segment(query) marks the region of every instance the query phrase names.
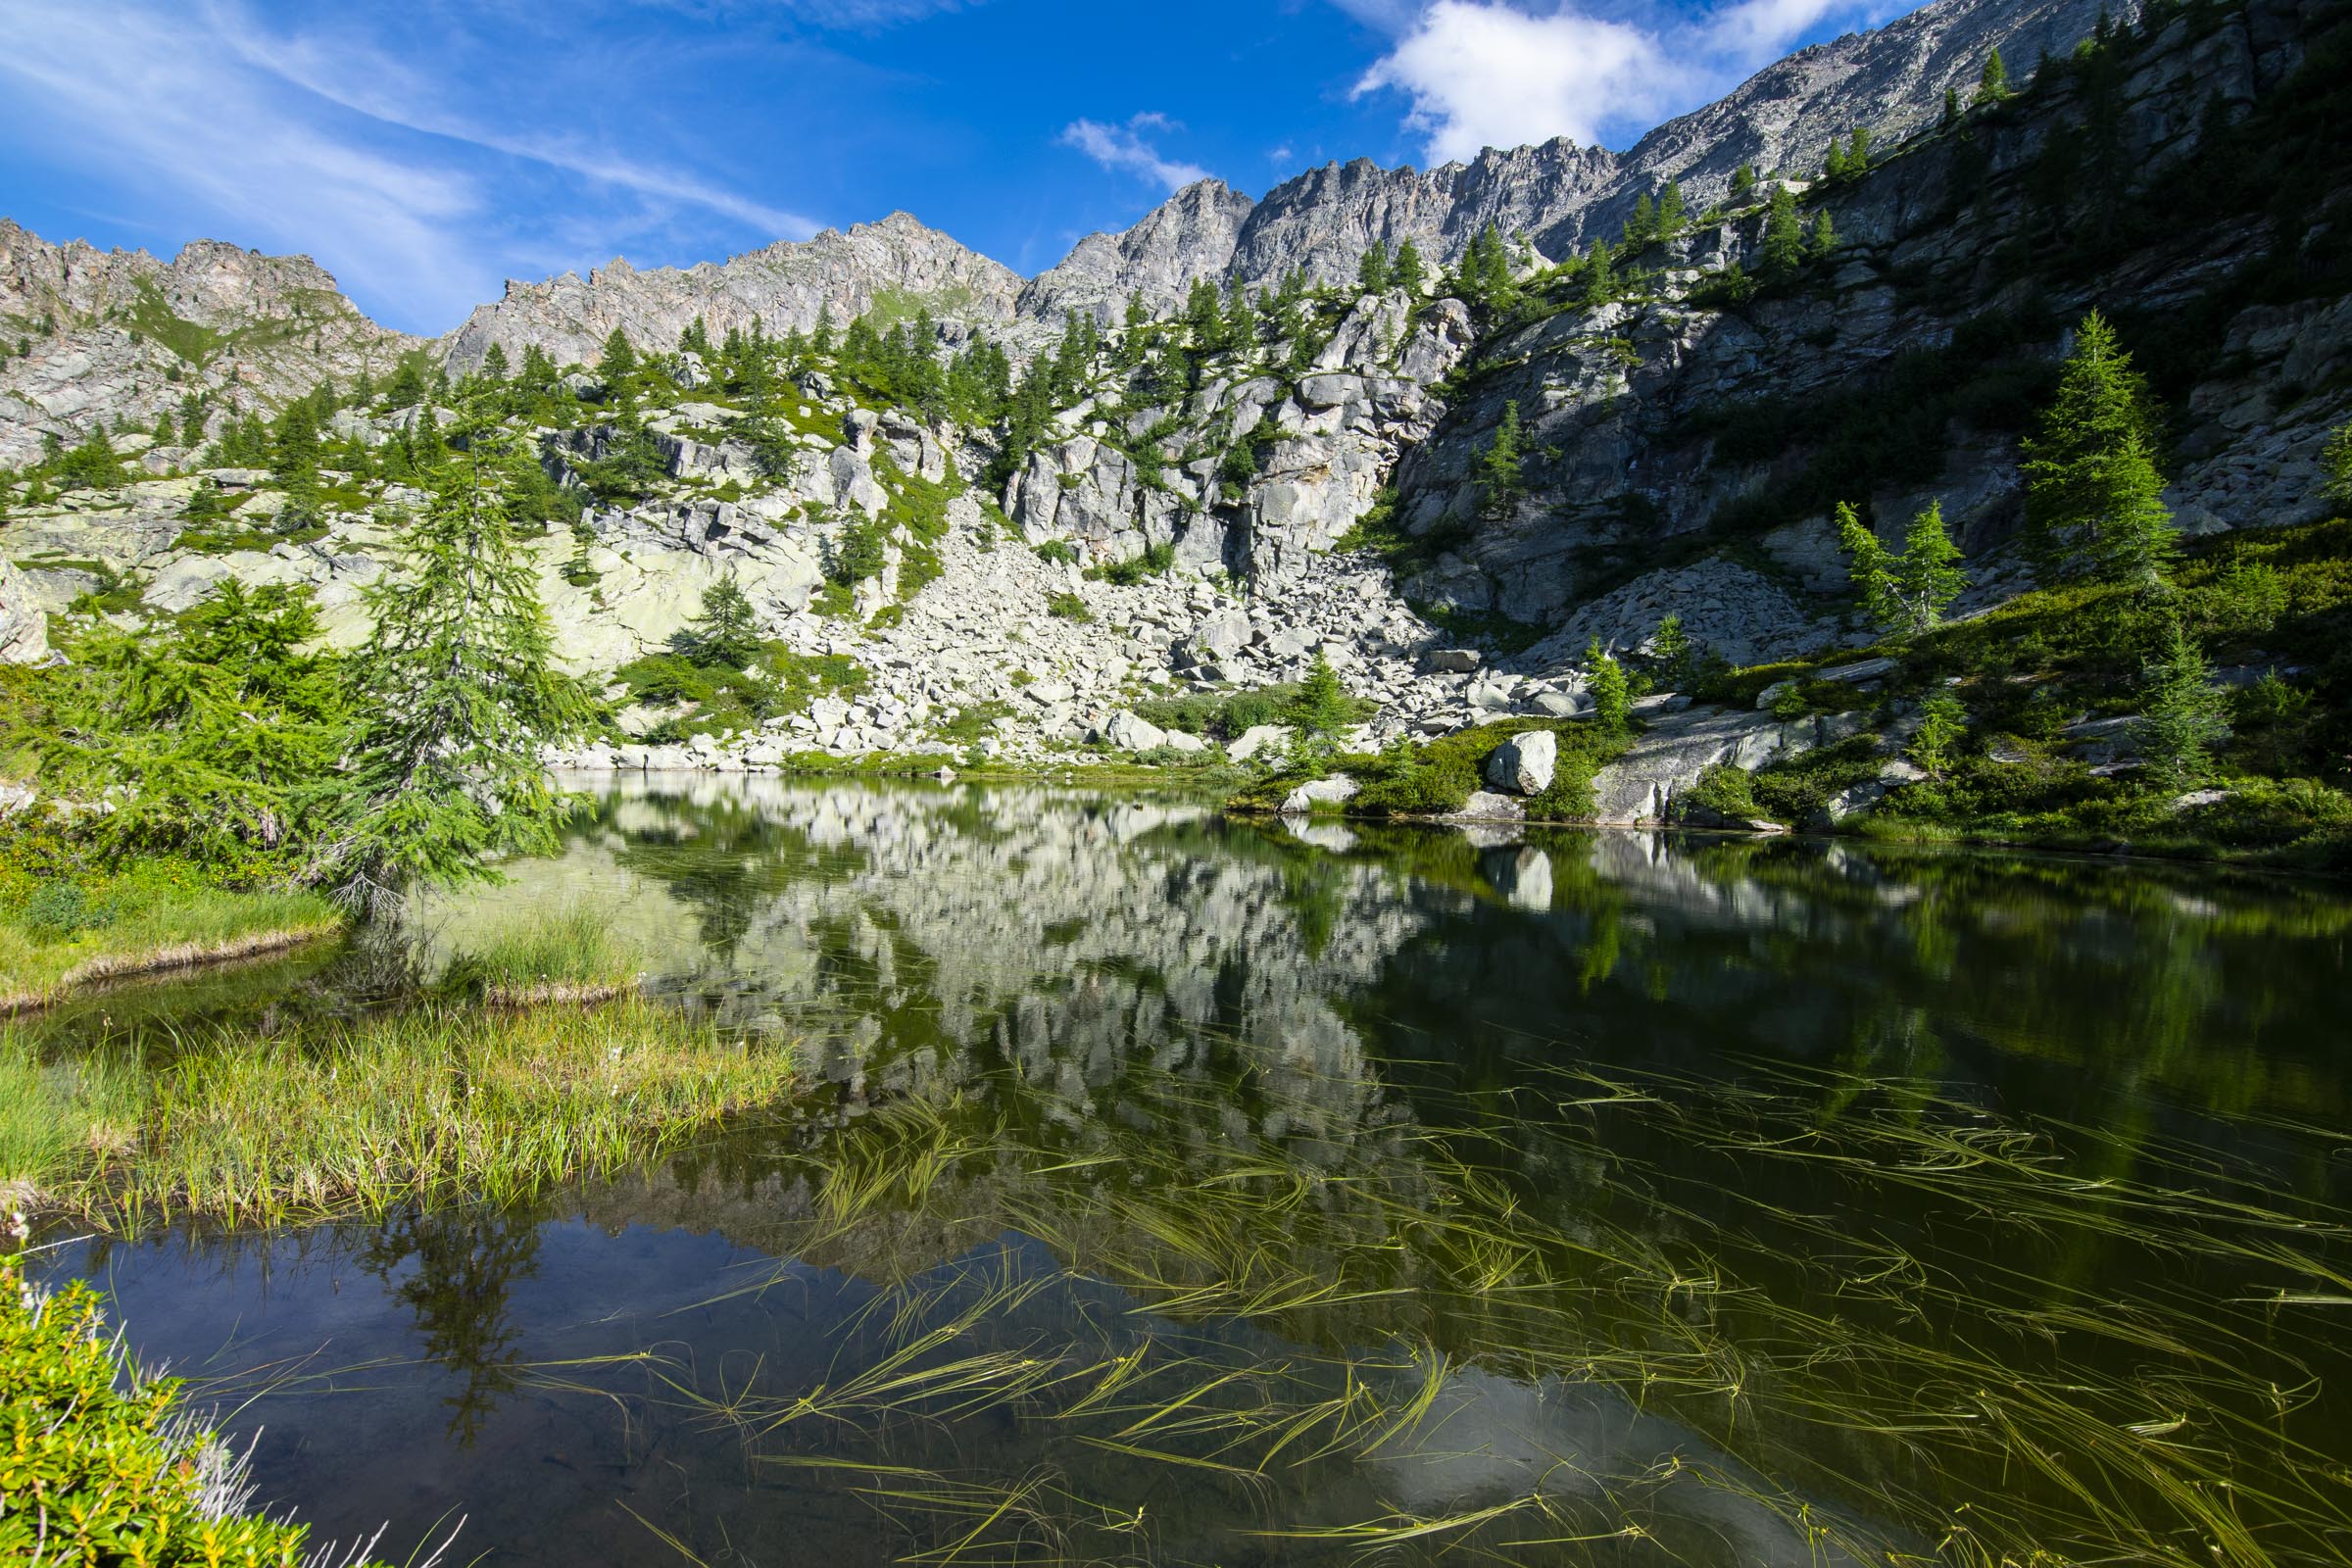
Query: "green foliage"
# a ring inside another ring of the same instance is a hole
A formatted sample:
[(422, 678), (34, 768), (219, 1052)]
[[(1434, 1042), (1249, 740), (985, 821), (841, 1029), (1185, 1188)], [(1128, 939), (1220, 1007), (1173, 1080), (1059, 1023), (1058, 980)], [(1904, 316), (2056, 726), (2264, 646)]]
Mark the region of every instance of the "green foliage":
[(1161, 575), (1172, 569), (1175, 562), (1175, 547), (1172, 541), (1149, 546), (1140, 556), (1124, 561), (1088, 568), (1083, 575), (1091, 580), (1099, 580), (1126, 586), (1135, 586), (1153, 576)]
[(1980, 83), (1973, 100), (1974, 105), (1997, 104), (2012, 96), (2006, 67), (1999, 50), (1995, 47), (1988, 55), (1981, 74)]
[(1760, 256), (1760, 271), (1769, 282), (1782, 282), (1793, 276), (1804, 257), (1804, 236), (1793, 194), (1785, 184), (1775, 183), (1769, 199)]
[(55, 1296), (29, 1286), (14, 1256), (0, 1258), (0, 1428), (14, 1439), (0, 1450), (0, 1556), (27, 1563), (154, 1565), (158, 1568), (284, 1568), (305, 1559), (308, 1527), (241, 1513), (242, 1466), (216, 1430), (184, 1414), (180, 1380), (144, 1375), (105, 1322), (100, 1296), (78, 1281)]
[(1673, 798), (1672, 806), (1678, 817), (1710, 815), (1734, 822), (1743, 822), (1766, 814), (1754, 797), (1751, 773), (1731, 763), (1717, 763), (1704, 768), (1694, 783)]
[(1939, 501), (1933, 501), (1912, 519), (1901, 555), (1889, 554), (1861, 522), (1850, 505), (1840, 501), (1834, 516), (1865, 612), (1886, 634), (1899, 637), (1918, 635), (1939, 624), (1948, 606), (1967, 586), (1960, 554), (1949, 538), (1941, 516)]
[(2185, 788), (2203, 780), (2211, 771), (2213, 747), (2228, 734), (2227, 707), (2201, 652), (2176, 618), (2163, 648), (2144, 669), (2141, 683), (2142, 714), (2134, 736), (2151, 777), (2170, 788)]
[(333, 769), (342, 744), (347, 706), (332, 657), (307, 650), (320, 629), (307, 593), (276, 585), (251, 590), (232, 578), (166, 628), (134, 636), (101, 623), (72, 645), (72, 662), (47, 674), (42, 767), (51, 785), (72, 793), (108, 793), (114, 808), (88, 817), (83, 831), (113, 854), (177, 852), (218, 865), (241, 865), (301, 836), (311, 820), (317, 781)]
[(1474, 461), (1474, 477), (1478, 488), (1482, 514), (1492, 518), (1507, 517), (1526, 497), (1527, 488), (1522, 469), (1524, 437), (1517, 401), (1506, 402), (1503, 415), (1492, 438)]
[(881, 575), (887, 565), (888, 535), (882, 520), (855, 510), (839, 533), (825, 574), (834, 583), (845, 588)]
[(691, 711), (668, 720), (646, 737), (653, 742), (676, 742), (695, 734), (752, 730), (771, 718), (803, 712), (817, 696), (849, 696), (866, 688), (869, 677), (863, 666), (848, 655), (805, 655), (773, 641), (762, 644), (741, 663), (706, 664), (678, 652), (648, 656), (618, 668), (613, 677), (629, 689), (631, 701), (653, 707), (691, 707)]
[(762, 646), (753, 606), (741, 588), (732, 567), (702, 596), (699, 614), (679, 633), (684, 651), (697, 665), (740, 668), (756, 656)]
[(2160, 580), (2178, 550), (2177, 530), (2160, 497), (2164, 482), (2156, 466), (2155, 417), (2144, 378), (2137, 374), (2105, 318), (2094, 310), (2081, 322), (2075, 347), (2062, 369), (2057, 394), (2023, 446), (2027, 493), (2027, 542), (2038, 564), (2050, 574), (2145, 583)]
[(1308, 744), (1328, 747), (1353, 722), (1358, 707), (1326, 657), (1318, 650), (1308, 669), (1287, 719)]
[(1631, 692), (1626, 670), (1615, 658), (1603, 650), (1595, 637), (1589, 645), (1586, 655), (1588, 692), (1594, 704), (1593, 720), (1598, 727), (1608, 734), (1623, 734), (1630, 731), (1632, 722)]
[(2325, 446), (2322, 457), (2324, 497), (2343, 513), (2352, 514), (2352, 421), (2333, 431)]
[(1968, 733), (1968, 714), (1966, 707), (1956, 695), (1939, 691), (1928, 697), (1921, 707), (1921, 722), (1909, 748), (1910, 760), (1931, 774), (1940, 776), (1947, 772), (1953, 762), (1957, 749)]
[(1068, 590), (1054, 590), (1047, 595), (1046, 606), (1048, 613), (1054, 617), (1084, 623), (1094, 620), (1092, 612), (1080, 596)]
[(120, 488), (129, 480), (120, 458), (104, 433), (100, 432), (47, 459), (33, 470), (34, 476), (47, 479), (61, 491), (87, 489), (108, 490)]
[(553, 788), (539, 762), (538, 745), (585, 722), (592, 710), (577, 685), (553, 667), (549, 625), (515, 525), (512, 499), (528, 457), (496, 427), (475, 426), (464, 446), (431, 475), (431, 498), (422, 514), (398, 523), (402, 566), (366, 592), (374, 626), (368, 642), (347, 664), (355, 728), (332, 807), (333, 823), (311, 868), (311, 877), (355, 910), (376, 911), (395, 906), (410, 887), (496, 878), (486, 856), (552, 850), (571, 803)]
[(1658, 682), (1668, 690), (1683, 690), (1698, 677), (1705, 658), (1704, 652), (1685, 629), (1680, 614), (1671, 612), (1662, 618), (1648, 641), (1646, 652), (1647, 667)]
[(1051, 564), (1074, 564), (1079, 558), (1073, 542), (1063, 538), (1054, 538), (1038, 543), (1032, 547), (1033, 553), (1041, 561)]

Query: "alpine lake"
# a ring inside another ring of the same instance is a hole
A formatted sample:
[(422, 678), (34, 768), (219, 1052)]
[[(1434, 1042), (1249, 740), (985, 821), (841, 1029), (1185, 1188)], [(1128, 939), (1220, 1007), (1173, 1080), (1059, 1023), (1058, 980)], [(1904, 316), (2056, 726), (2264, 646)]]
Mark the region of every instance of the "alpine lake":
[[(397, 1561), (458, 1534), (444, 1561), (546, 1565), (1000, 1563), (2321, 1564), (2352, 1555), (2352, 891), (2153, 863), (1726, 837), (1249, 821), (1191, 799), (1059, 789), (652, 775), (579, 780), (598, 800), (561, 856), (417, 912), (414, 940), (450, 949), (529, 909), (591, 907), (643, 955), (646, 990), (803, 1068), (794, 1102), (658, 1162), (512, 1208), (461, 1204), (291, 1229), (166, 1226), (116, 1238), (51, 1225), (35, 1271), (101, 1285), (138, 1356), (187, 1378), (252, 1458), (262, 1499)], [(38, 1023), (49, 1051), (143, 1050), (385, 1004), (393, 966), (359, 943), (82, 999)]]

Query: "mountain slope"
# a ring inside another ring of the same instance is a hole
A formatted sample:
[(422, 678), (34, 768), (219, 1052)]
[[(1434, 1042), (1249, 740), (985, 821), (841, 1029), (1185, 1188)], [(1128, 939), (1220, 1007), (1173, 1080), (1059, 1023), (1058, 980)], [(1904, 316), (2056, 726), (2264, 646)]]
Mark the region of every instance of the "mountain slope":
[(83, 242), (50, 245), (7, 219), (0, 222), (0, 466), (23, 465), (39, 457), (46, 436), (73, 444), (98, 424), (147, 426), (199, 392), (216, 406), (271, 409), (330, 378), (345, 382), (364, 372), (381, 375), (422, 341), (373, 323), (343, 297), (333, 277), (306, 257), (271, 257), (214, 241), (192, 241), (167, 265), (144, 252), (102, 252)]

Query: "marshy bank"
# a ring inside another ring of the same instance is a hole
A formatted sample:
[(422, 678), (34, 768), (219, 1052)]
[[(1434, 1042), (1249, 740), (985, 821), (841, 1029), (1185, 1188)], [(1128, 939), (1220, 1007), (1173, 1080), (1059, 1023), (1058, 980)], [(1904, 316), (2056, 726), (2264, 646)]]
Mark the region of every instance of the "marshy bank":
[[(393, 1519), (392, 1561), (463, 1511), (466, 1548), (514, 1561), (1150, 1561), (1882, 1562), (2332, 1563), (2352, 1540), (2352, 1374), (2337, 1322), (2352, 1295), (2352, 1100), (2335, 1029), (2352, 909), (2331, 888), (2028, 858), (1656, 836), (1234, 822), (1201, 806), (1055, 791), (688, 778), (614, 791), (557, 858), (418, 915), (433, 941), (404, 981), (358, 950), (66, 1004), (18, 1032), (48, 1085), (140, 1052), (149, 1108), (202, 1091), (229, 1112), (141, 1121), (187, 1140), (105, 1237), (54, 1225), (34, 1268), (107, 1286), (138, 1351), (195, 1371), (266, 1488), (342, 1537)], [(574, 984), (623, 953), (644, 1000), (521, 1010), (375, 1004), (508, 932), (504, 979)], [(679, 1110), (649, 1143), (598, 1142), (613, 1103)], [(353, 1136), (278, 1125), (351, 1093)], [(350, 1168), (382, 1155), (374, 1186), (306, 1187), (288, 1173)], [(607, 958), (531, 918), (578, 910)], [(633, 1054), (693, 1090), (627, 1081)], [(545, 1117), (545, 1144), (498, 1135)]]

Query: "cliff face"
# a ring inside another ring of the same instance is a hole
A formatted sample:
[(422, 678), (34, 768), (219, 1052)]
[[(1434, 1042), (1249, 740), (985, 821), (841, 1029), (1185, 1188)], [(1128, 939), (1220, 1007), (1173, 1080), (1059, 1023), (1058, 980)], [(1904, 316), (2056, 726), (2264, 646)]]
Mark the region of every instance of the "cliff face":
[[(2349, 401), (2333, 368), (2352, 355), (2341, 226), (2352, 210), (2352, 176), (2339, 159), (2310, 156), (2287, 202), (2248, 185), (2266, 126), (2291, 118), (2304, 42), (2337, 7), (2301, 0), (2265, 0), (2236, 13), (2180, 16), (2102, 72), (2067, 71), (2010, 105), (1919, 139), (1865, 176), (1808, 193), (1805, 204), (1831, 216), (1838, 243), (1788, 283), (1740, 303), (1707, 294), (1698, 269), (1759, 262), (1761, 211), (1699, 227), (1647, 258), (1666, 280), (1656, 297), (1564, 310), (1481, 346), (1482, 368), (1396, 475), (1401, 514), (1424, 548), (1407, 592), (1419, 600), (1557, 628), (1560, 658), (1593, 632), (1623, 645), (1677, 608), (1694, 631), (1750, 654), (1791, 649), (1828, 633), (1842, 576), (1827, 517), (1834, 500), (1854, 501), (1889, 535), (1934, 497), (1973, 552), (2006, 539), (2020, 515), (2017, 438), (2082, 312), (2098, 307), (2117, 318), (2176, 417), (2171, 504), (2187, 530), (2299, 521), (2319, 514), (2317, 452)], [(1511, 404), (1528, 424), (1527, 499), (1499, 515), (1481, 515), (1472, 464)], [(1759, 571), (1778, 585), (1758, 611)]]
[(383, 373), (420, 341), (370, 322), (341, 294), (333, 277), (306, 257), (274, 258), (214, 241), (193, 241), (168, 265), (143, 252), (102, 252), (84, 242), (51, 245), (0, 218), (0, 342), (9, 352), (0, 366), (0, 465), (17, 466), (38, 459), (45, 435), (76, 441), (100, 421), (145, 425), (197, 391), (249, 408), (273, 408), (330, 377), (345, 382), (362, 372)]
[(698, 316), (714, 339), (760, 322), (770, 334), (811, 329), (824, 309), (843, 324), (874, 309), (910, 317), (923, 308), (946, 325), (1001, 327), (1011, 319), (1021, 281), (1017, 274), (901, 212), (876, 222), (826, 231), (806, 242), (783, 242), (715, 265), (638, 270), (619, 259), (582, 278), (571, 272), (541, 283), (510, 282), (503, 300), (480, 307), (442, 346), (453, 373), (473, 369), (494, 342), (515, 363), (526, 345), (536, 344), (560, 364), (593, 363), (615, 326), (641, 347), (668, 348)]

